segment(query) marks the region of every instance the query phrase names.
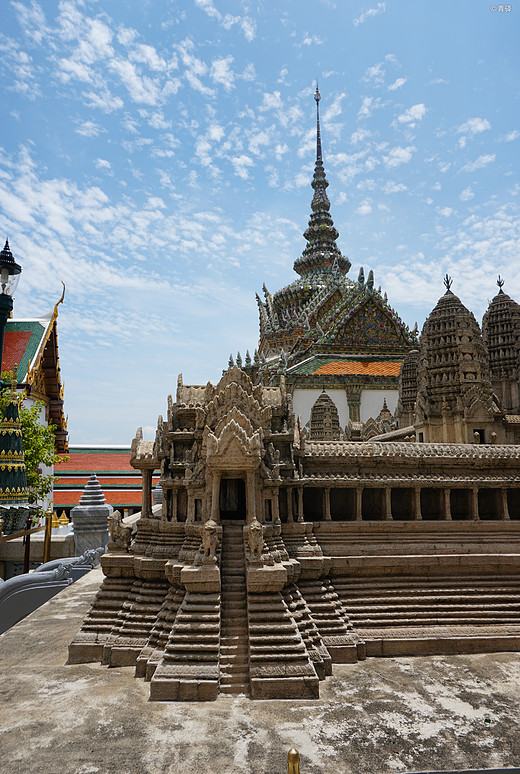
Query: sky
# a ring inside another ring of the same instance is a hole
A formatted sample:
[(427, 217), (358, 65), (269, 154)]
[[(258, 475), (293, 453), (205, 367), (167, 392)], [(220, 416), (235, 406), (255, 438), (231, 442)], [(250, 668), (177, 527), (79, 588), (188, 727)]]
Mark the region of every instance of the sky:
[(218, 381), (231, 353), (254, 351), (259, 335), (255, 292), (278, 290), (296, 277), (291, 266), (306, 245), (303, 236), (309, 218), (315, 153), (315, 86), (320, 82), (323, 155), (339, 249), (351, 260), (350, 278), (370, 269), (405, 323), (421, 326), (443, 291), (442, 277), (449, 272), (454, 290), (479, 320), (496, 291), (497, 273), (506, 279), (504, 290), (520, 302), (520, 196), (519, 165), (520, 133), (520, 3), (495, 6), (481, 0), (366, 0), (256, 0), (39, 0), (3, 0), (0, 39), (0, 227), (23, 270), (14, 301), (14, 318), (35, 317), (51, 309), (67, 286), (57, 326), (70, 444), (129, 444), (139, 426), (152, 438), (158, 414), (166, 414), (167, 394), (175, 394), (178, 373), (192, 385)]

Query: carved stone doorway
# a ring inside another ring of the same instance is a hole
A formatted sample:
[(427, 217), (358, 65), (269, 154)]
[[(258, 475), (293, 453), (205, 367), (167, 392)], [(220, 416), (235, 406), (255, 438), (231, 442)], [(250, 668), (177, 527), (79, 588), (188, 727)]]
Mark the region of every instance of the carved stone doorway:
[(220, 515), (220, 521), (225, 520), (246, 521), (246, 492), (244, 479), (240, 478), (222, 478), (220, 482), (220, 493), (219, 497)]

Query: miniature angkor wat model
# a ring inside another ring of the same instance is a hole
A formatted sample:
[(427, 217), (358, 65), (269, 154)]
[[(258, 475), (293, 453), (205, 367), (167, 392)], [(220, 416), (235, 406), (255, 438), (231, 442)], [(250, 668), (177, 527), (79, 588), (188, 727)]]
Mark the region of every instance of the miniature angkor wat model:
[[(221, 694), (247, 693), (254, 698), (315, 698), (333, 663), (350, 663), (372, 656), (517, 650), (520, 646), (520, 449), (519, 367), (520, 307), (500, 290), (486, 313), (483, 336), (472, 314), (451, 291), (450, 284), (426, 322), (420, 339), (405, 327), (369, 279), (352, 282), (346, 277), (350, 264), (339, 252), (326, 196), (318, 118), (318, 148), (308, 245), (294, 266), (303, 279), (259, 303), (262, 338), (254, 358), (232, 360), (217, 385), (187, 386), (179, 376), (175, 401), (169, 396), (167, 419), (159, 418), (155, 442), (145, 442), (139, 430), (132, 446), (132, 464), (143, 472), (143, 507), (133, 539), (114, 516), (109, 552), (101, 559), (105, 580), (69, 652), (69, 663), (98, 660), (109, 665), (135, 665), (136, 675), (149, 680), (151, 699), (210, 700)], [(160, 470), (160, 496), (152, 495), (152, 471)]]

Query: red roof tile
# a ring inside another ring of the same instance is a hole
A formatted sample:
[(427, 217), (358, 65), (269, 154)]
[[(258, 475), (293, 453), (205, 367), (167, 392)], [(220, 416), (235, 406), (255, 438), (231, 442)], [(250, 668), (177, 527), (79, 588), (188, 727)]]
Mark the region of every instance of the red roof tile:
[(24, 354), (32, 334), (31, 331), (12, 331), (6, 330), (4, 334), (4, 343), (2, 365), (3, 371), (11, 371), (15, 365), (19, 365)]

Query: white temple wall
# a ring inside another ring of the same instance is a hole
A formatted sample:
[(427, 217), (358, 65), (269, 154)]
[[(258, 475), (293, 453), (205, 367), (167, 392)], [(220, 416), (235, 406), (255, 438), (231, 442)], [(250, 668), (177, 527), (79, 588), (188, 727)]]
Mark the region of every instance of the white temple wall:
[(397, 406), (398, 396), (398, 390), (363, 390), (361, 395), (360, 410), (360, 421), (365, 422), (370, 418), (376, 419), (380, 413), (383, 406), (384, 399), (386, 399), (388, 408), (393, 415)]
[[(296, 388), (293, 394), (293, 407), (295, 416), (300, 415), (303, 428), (309, 421), (312, 407), (322, 392), (322, 389), (300, 389)], [(340, 426), (343, 430), (349, 421), (349, 413), (347, 399), (345, 390), (326, 389), (325, 391), (333, 401), (337, 408), (339, 417)]]

